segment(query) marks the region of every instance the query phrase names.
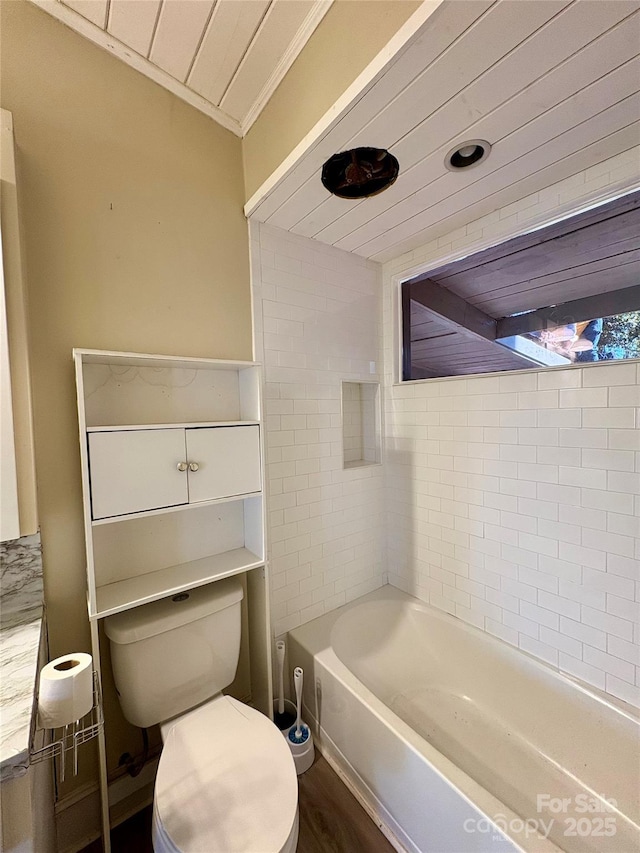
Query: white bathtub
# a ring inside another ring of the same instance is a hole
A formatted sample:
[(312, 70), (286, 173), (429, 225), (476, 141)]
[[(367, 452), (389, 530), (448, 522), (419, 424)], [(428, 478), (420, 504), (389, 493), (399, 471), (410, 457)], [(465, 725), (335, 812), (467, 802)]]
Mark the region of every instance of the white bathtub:
[(637, 853), (640, 849), (640, 720), (626, 707), (616, 705), (508, 645), (387, 585), (385, 587), (289, 633), (289, 663), (305, 668), (304, 710), (321, 750), (341, 770), (371, 814), (405, 849), (422, 853), (476, 853), (480, 851), (569, 851), (573, 853)]

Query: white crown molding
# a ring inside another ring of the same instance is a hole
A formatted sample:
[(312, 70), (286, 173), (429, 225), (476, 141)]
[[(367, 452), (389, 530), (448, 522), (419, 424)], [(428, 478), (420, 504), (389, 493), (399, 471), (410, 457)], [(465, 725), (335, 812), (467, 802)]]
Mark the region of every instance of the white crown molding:
[(408, 49), (421, 32), (428, 19), (445, 0), (423, 0), (421, 5), (382, 49), (283, 161), (280, 165), (263, 183), (247, 202), (244, 207), (245, 216), (260, 219), (259, 210), (261, 205), (304, 156), (317, 145), (332, 128), (349, 110), (354, 102), (363, 96), (385, 72), (389, 66), (404, 50)]
[(90, 22), (81, 15), (57, 0), (29, 0), (35, 5), (79, 34), (110, 53), (218, 123), (238, 137), (243, 137), (242, 129), (239, 122), (155, 65), (109, 34), (98, 26)]
[(242, 137), (246, 134), (257, 119), (278, 86), (301, 52), (305, 45), (332, 5), (335, 0), (317, 0), (266, 83), (241, 123)]

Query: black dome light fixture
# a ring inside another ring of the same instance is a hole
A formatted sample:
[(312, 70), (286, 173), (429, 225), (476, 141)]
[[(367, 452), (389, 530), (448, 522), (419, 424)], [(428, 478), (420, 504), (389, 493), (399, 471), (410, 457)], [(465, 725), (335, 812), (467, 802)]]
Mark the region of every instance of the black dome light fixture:
[(444, 163), (447, 169), (454, 172), (478, 165), (488, 157), (491, 150), (491, 145), (485, 140), (474, 139), (458, 144), (447, 153)]
[(370, 147), (360, 147), (335, 154), (327, 160), (323, 166), (321, 177), (322, 183), (327, 190), (338, 197), (348, 199), (360, 199), (375, 195), (385, 190), (394, 183), (399, 173), (399, 164), (396, 158), (386, 150)]

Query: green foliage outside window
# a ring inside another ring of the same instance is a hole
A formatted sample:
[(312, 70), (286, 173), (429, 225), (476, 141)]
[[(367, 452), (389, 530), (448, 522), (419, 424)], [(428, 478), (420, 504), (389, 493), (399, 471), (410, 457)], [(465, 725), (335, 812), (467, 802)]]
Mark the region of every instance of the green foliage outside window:
[(632, 358), (640, 358), (640, 310), (610, 317), (604, 318), (602, 333), (595, 349), (598, 360), (606, 360)]

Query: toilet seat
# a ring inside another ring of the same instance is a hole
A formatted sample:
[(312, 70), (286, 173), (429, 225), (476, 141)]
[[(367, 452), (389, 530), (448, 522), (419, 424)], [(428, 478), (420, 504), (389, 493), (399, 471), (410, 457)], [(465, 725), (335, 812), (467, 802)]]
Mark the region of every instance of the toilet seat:
[(220, 696), (174, 723), (168, 732), (160, 759), (156, 781), (154, 804), (154, 850), (184, 853), (281, 853), (295, 849), (297, 834), (297, 778), (291, 753), (282, 735), (266, 716), (230, 697)]

